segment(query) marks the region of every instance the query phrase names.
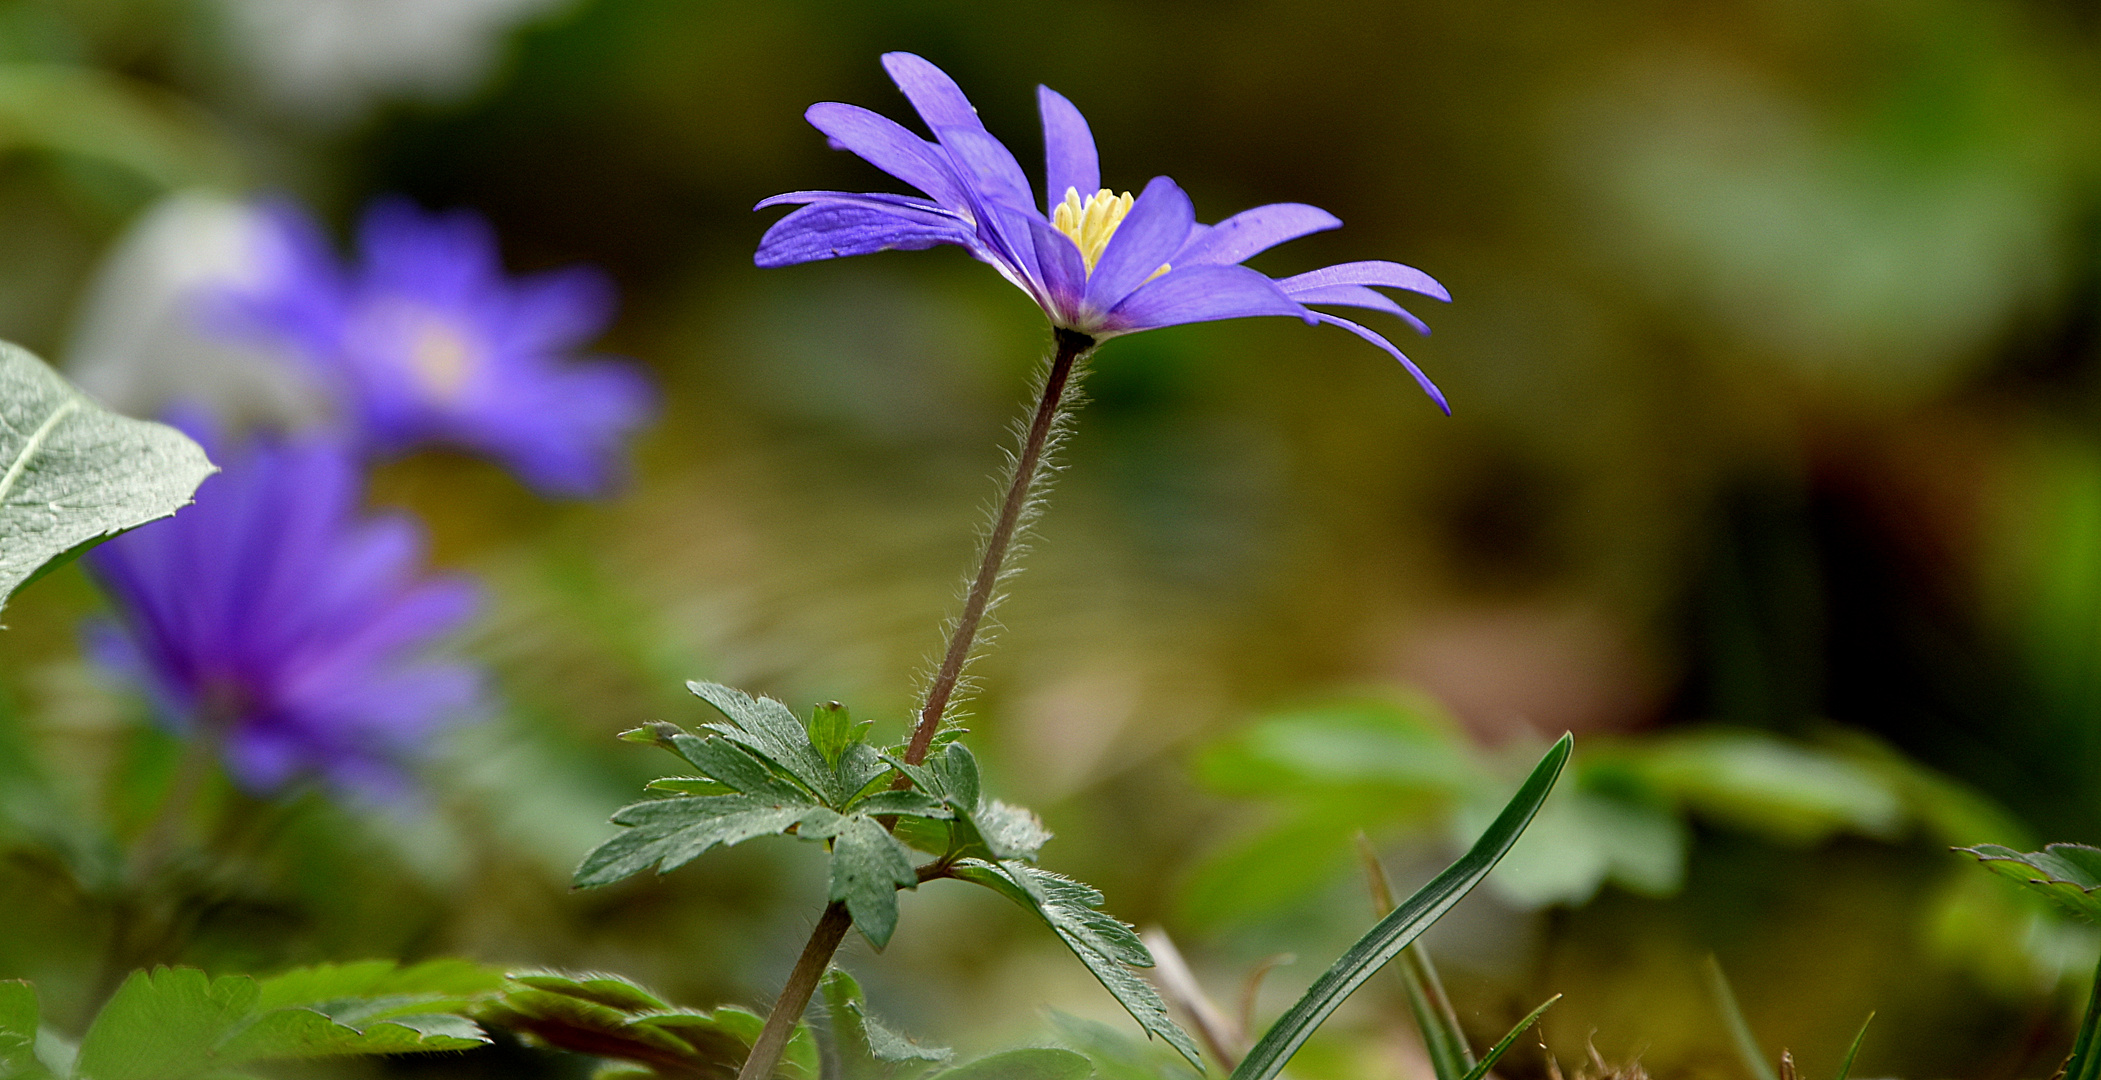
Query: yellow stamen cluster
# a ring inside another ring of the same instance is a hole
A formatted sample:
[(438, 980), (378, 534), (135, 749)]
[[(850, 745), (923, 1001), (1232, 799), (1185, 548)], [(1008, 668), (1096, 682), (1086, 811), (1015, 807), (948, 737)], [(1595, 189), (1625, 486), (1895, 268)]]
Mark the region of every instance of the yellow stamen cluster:
[(1135, 202), (1134, 198), (1128, 191), (1118, 196), (1105, 187), (1083, 201), (1077, 189), (1069, 187), (1062, 202), (1054, 208), (1052, 223), (1055, 228), (1073, 240), (1080, 250), (1088, 272), (1092, 272), (1112, 236)]
[(410, 365), (417, 378), (434, 397), (444, 401), (456, 397), (472, 373), (476, 359), (474, 346), (461, 331), (447, 320), (426, 315), (412, 331), (409, 352)]
[[(1051, 221), (1054, 227), (1072, 240), (1080, 250), (1087, 272), (1091, 275), (1108, 243), (1135, 203), (1134, 196), (1128, 192), (1118, 195), (1105, 188), (1082, 199), (1077, 189), (1069, 187), (1062, 202), (1054, 207)], [(1168, 272), (1171, 267), (1164, 262), (1147, 280)]]

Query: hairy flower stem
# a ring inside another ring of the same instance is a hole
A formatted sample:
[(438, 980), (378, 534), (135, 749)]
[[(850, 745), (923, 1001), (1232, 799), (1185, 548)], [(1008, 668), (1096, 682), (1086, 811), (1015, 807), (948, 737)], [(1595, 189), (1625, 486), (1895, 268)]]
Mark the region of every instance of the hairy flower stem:
[[(992, 603), (1011, 548), (1029, 508), (1031, 495), (1044, 470), (1046, 450), (1056, 433), (1076, 365), (1095, 347), (1093, 338), (1067, 330), (1055, 330), (1057, 348), (1045, 378), (1041, 396), (1014, 463), (1013, 473), (961, 614), (955, 624), (940, 668), (933, 680), (904, 759), (915, 766), (925, 759), (967, 662), (984, 617)], [(769, 1080), (831, 959), (853, 923), (843, 903), (835, 901), (826, 907), (739, 1073), (738, 1080)], [(920, 868), (921, 882), (949, 875), (945, 861)]]
[(1095, 346), (1093, 338), (1068, 330), (1056, 330), (1057, 350), (1044, 383), (1043, 392), (1026, 435), (1006, 493), (963, 610), (955, 624), (942, 662), (930, 687), (905, 756), (906, 762), (917, 765), (925, 758), (970, 655), (983, 618), (994, 597), (1014, 539), (1030, 501), (1031, 492), (1043, 472), (1043, 454), (1057, 423), (1074, 365)]

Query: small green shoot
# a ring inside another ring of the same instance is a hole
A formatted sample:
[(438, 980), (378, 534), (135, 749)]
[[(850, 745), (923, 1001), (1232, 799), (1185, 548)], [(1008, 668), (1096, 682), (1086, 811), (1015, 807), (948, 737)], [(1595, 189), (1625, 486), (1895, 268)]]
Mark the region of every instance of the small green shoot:
[(1768, 1063), (1764, 1052), (1759, 1046), (1717, 958), (1711, 955), (1706, 959), (1705, 972), (1710, 990), (1741, 1061), (1756, 1080), (1780, 1080), (1773, 1067)]

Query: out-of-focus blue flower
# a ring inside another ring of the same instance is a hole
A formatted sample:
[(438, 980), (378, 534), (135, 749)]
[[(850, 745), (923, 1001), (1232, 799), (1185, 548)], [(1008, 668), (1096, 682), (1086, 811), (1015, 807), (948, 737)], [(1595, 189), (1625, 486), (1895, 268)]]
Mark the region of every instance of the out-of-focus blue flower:
[(1040, 211), (1015, 155), (990, 134), (952, 78), (913, 53), (889, 53), (882, 63), (935, 137), (931, 143), (879, 114), (845, 103), (819, 103), (805, 113), (810, 123), (831, 140), (929, 197), (800, 190), (766, 199), (757, 206), (800, 205), (766, 231), (755, 257), (767, 268), (894, 249), (917, 250), (950, 243), (965, 248), (1031, 296), (1056, 326), (1097, 340), (1159, 327), (1248, 316), (1287, 315), (1343, 327), (1399, 359), (1441, 409), (1450, 412), (1437, 387), (1384, 336), (1355, 322), (1307, 307), (1314, 304), (1368, 308), (1397, 316), (1423, 334), (1428, 327), (1375, 287), (1395, 288), (1449, 301), (1447, 290), (1423, 271), (1388, 261), (1347, 262), (1276, 281), (1239, 263), (1276, 244), (1342, 224), (1326, 211), (1300, 203), (1258, 206), (1209, 226), (1195, 222), (1190, 198), (1167, 177), (1155, 177), (1136, 198), (1101, 187), (1097, 154), (1090, 129), (1076, 107), (1049, 87), (1038, 87), (1048, 161), (1044, 205)]
[(406, 791), (406, 766), (440, 728), (479, 712), (480, 678), (475, 668), (423, 657), (427, 646), (471, 617), (478, 595), (470, 581), (422, 574), (422, 533), (411, 517), (360, 515), (361, 472), (356, 456), (334, 439), (258, 439), (231, 448), (196, 424), (186, 424), (223, 466), (182, 513), (106, 542), (83, 557), (115, 602), (119, 618), (91, 630), (91, 649), (102, 661), (140, 685), (172, 728), (218, 742), (230, 773), (247, 789), (266, 793), (304, 776), (318, 776), (340, 789), (383, 800)]
[(403, 201), (386, 200), (369, 209), (358, 232), (359, 263), (348, 271), (339, 265), (325, 235), (309, 217), (287, 205), (274, 206), (267, 284), (218, 297), (213, 320), (238, 332), (265, 332), (309, 359), (338, 392), (357, 438), (373, 453), (392, 454), (426, 442), (448, 445), (496, 458), (541, 491), (562, 496), (601, 493), (618, 477), (626, 438), (653, 414), (656, 395), (644, 374), (630, 363), (572, 355), (606, 327), (613, 305), (612, 287), (601, 274), (582, 267), (512, 278), (501, 267), (496, 238), (485, 220), (468, 211), (428, 214)]

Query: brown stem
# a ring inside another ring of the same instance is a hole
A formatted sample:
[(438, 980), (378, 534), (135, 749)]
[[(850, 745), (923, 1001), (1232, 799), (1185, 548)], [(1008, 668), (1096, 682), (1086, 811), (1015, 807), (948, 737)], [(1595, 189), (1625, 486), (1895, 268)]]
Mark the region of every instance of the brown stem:
[(828, 905), (819, 920), (738, 1076), (738, 1080), (769, 1080), (830, 961), (850, 928), (852, 921), (843, 902), (835, 901)]
[[(1095, 346), (1093, 338), (1060, 328), (1055, 331), (1057, 348), (992, 532), (987, 539), (981, 562), (903, 759), (911, 765), (923, 762), (956, 688), (1028, 505), (1077, 362)], [(825, 909), (738, 1076), (738, 1080), (769, 1080), (826, 969), (853, 922), (843, 902), (834, 901)], [(950, 875), (948, 864), (941, 861), (919, 869), (920, 882)]]
[(1068, 330), (1056, 330), (1057, 349), (995, 524), (985, 546), (981, 563), (926, 699), (904, 759), (914, 766), (923, 761), (939, 728), (970, 653), (984, 615), (993, 598), (1005, 561), (1042, 465), (1042, 456), (1064, 399), (1068, 381), (1077, 360), (1094, 347), (1094, 339)]

